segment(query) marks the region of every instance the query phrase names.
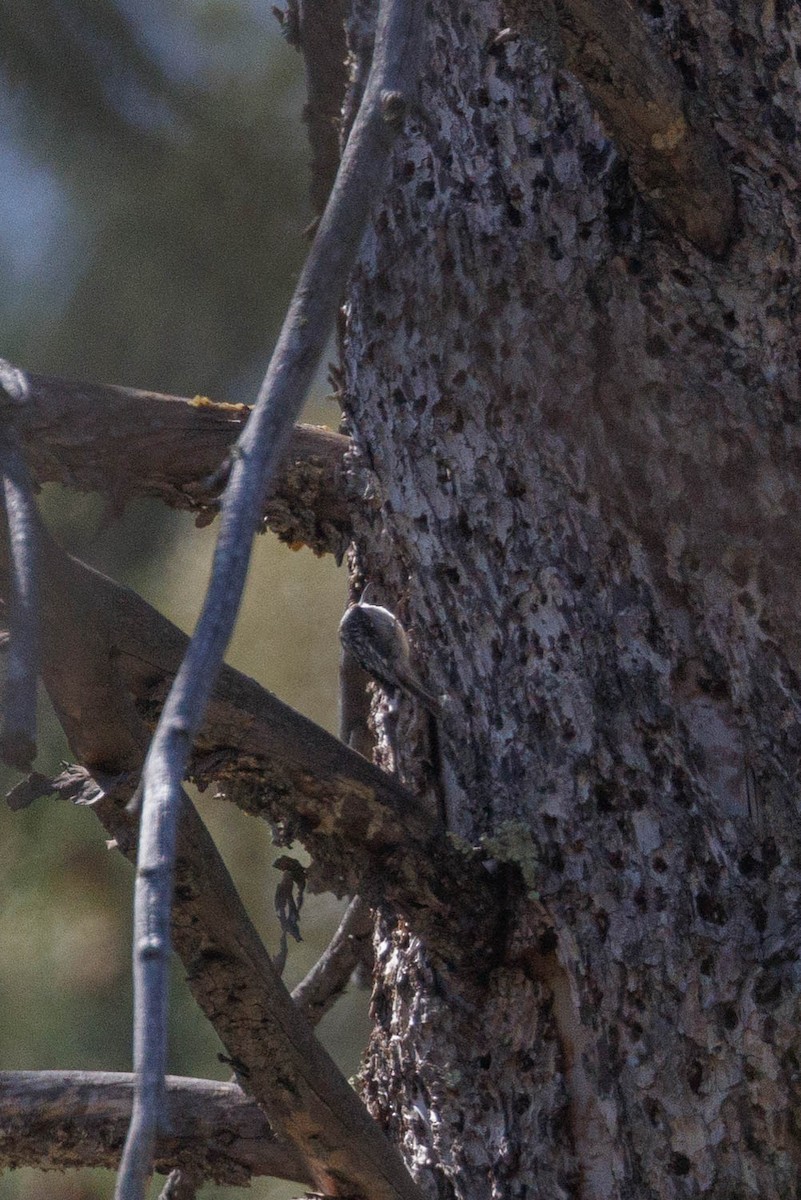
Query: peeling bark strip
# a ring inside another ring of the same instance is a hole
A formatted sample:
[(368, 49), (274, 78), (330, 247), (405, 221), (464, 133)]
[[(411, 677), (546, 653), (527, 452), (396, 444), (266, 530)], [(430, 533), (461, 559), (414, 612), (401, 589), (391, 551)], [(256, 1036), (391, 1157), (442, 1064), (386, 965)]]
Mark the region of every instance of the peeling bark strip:
[[(145, 496), (159, 499), (173, 508), (193, 511), (211, 520), (220, 504), (212, 482), (250, 413), (249, 405), (217, 403), (203, 397), (187, 399), (127, 388), (71, 381), (25, 372), (0, 359), (0, 410), (19, 435), (28, 467), (38, 483), (56, 482), (76, 490), (102, 492), (117, 512), (133, 497)], [(307, 544), (318, 553), (330, 552), (340, 559), (350, 538), (350, 510), (342, 482), (348, 439), (327, 429), (298, 424), (293, 432), (284, 466), (264, 510), (266, 524), (286, 542)]]
[(632, 174), (646, 201), (667, 224), (676, 228), (705, 253), (722, 256), (734, 233), (735, 203), (732, 183), (723, 161), (721, 144), (682, 81), (677, 69), (650, 36), (641, 15), (628, 0), (554, 0), (570, 66), (588, 90), (614, 140), (629, 158)]
[[(108, 1072), (58, 1071), (0, 1071), (0, 1170), (24, 1166), (61, 1171), (72, 1168), (117, 1168), (131, 1111), (134, 1075)], [(170, 1076), (166, 1077), (169, 1129), (157, 1141), (155, 1169), (163, 1175), (180, 1166), (204, 1180), (231, 1186), (246, 1186), (254, 1177), (269, 1176), (311, 1185), (314, 1180), (295, 1148), (277, 1140), (261, 1108), (235, 1084)]]

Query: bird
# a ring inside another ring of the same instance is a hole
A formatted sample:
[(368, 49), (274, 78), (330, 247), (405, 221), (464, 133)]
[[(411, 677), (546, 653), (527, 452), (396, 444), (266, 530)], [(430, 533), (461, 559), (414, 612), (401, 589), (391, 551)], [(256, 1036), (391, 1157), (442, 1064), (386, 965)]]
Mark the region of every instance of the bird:
[(436, 715), (440, 706), (440, 701), (423, 686), (412, 664), (408, 636), (400, 621), (385, 607), (364, 602), (363, 598), (348, 608), (340, 622), (339, 633), (341, 643), (361, 668), (395, 699), (400, 691), (415, 698), (430, 712)]

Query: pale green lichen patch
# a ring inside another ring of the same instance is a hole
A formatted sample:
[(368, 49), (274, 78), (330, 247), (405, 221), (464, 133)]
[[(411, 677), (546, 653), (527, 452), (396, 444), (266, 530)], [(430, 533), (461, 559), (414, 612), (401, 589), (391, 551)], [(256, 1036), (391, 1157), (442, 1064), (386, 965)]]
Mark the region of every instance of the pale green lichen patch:
[(539, 881), (539, 849), (530, 829), (523, 821), (506, 821), (501, 824), (492, 836), (486, 835), (480, 839), (481, 850), (496, 861), (516, 865), (527, 888), (529, 900), (539, 900), (537, 885)]

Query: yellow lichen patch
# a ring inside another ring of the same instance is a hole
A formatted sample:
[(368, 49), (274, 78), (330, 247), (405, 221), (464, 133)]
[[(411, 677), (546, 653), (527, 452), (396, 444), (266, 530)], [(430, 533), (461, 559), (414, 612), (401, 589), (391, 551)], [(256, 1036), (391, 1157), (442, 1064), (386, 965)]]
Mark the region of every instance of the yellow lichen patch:
[(684, 140), (687, 132), (687, 123), (682, 115), (662, 131), (652, 135), (651, 140), (652, 145), (655, 150), (671, 152)]
[(205, 396), (201, 395), (196, 395), (188, 402), (191, 406), (201, 408), (211, 408), (219, 411), (230, 412), (244, 416), (248, 415), (253, 406), (242, 403), (216, 402)]

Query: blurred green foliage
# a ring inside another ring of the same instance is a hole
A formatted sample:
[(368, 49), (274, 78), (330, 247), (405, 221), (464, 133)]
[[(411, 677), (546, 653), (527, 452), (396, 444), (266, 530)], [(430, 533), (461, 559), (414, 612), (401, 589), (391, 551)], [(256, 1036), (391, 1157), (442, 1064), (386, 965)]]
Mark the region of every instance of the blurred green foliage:
[[(0, 355), (35, 371), (247, 402), (255, 393), (306, 249), (303, 231), (309, 220), (301, 61), (284, 43), (269, 5), (246, 0), (166, 0), (157, 6), (131, 0), (4, 0), (0, 8), (0, 341)], [(129, 1069), (131, 868), (106, 845), (92, 813), (42, 800), (21, 814), (0, 806), (0, 1068)], [(336, 724), (336, 629), (346, 590), (342, 571), (304, 551), (293, 553), (269, 535), (258, 539), (249, 586), (229, 660), (329, 729)], [(67, 548), (136, 590), (190, 631), (202, 600), (215, 533), (148, 502), (136, 503), (110, 525), (100, 500), (48, 487), (40, 500), (49, 525)], [(208, 793), (198, 801), (258, 925), (275, 949), (273, 851), (266, 827)], [(227, 1078), (218, 1043), (175, 968), (171, 1071)], [(114, 1178), (104, 1171), (47, 1176), (27, 1169), (0, 1177), (0, 1199), (110, 1197)], [(347, 1073), (354, 1072), (366, 1030), (366, 999), (358, 994), (343, 1002), (324, 1022), (323, 1037)], [(287, 976), (290, 986), (312, 964), (335, 926), (342, 905), (327, 897), (311, 897), (304, 912), (304, 944), (291, 948)], [(43, 697), (38, 770), (53, 774), (70, 754)], [(336, 426), (340, 413), (319, 396), (306, 417)], [(254, 1197), (297, 1195), (297, 1188), (258, 1184)], [(203, 1196), (235, 1194), (209, 1186)]]

